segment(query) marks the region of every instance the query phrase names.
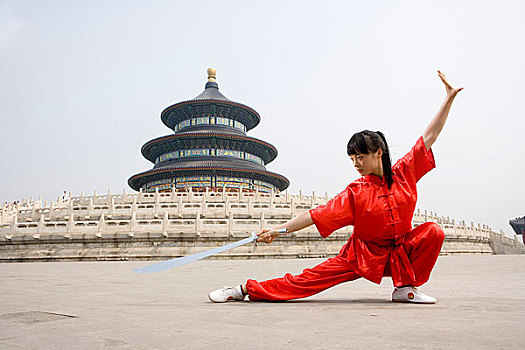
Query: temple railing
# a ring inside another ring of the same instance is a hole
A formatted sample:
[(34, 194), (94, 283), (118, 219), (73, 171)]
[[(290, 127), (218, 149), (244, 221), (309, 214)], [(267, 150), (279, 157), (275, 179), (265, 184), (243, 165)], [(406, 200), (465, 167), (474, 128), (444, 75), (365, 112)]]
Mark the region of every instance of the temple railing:
[[(0, 243), (19, 242), (48, 242), (110, 239), (127, 240), (148, 239), (155, 237), (170, 240), (176, 240), (182, 237), (196, 239), (212, 238), (218, 240), (245, 236), (262, 228), (281, 224), (310, 209), (326, 203), (330, 199), (328, 195), (318, 196), (314, 193), (310, 195), (273, 192), (269, 193), (236, 191), (232, 192), (218, 191), (195, 192), (189, 189), (184, 191), (145, 193), (141, 192), (130, 194), (123, 192), (119, 194), (100, 194), (58, 197), (57, 201), (49, 203), (31, 199), (8, 205), (3, 205), (0, 211)], [(417, 209), (413, 219), (414, 226), (427, 222), (435, 222), (445, 230), (446, 238), (442, 254), (473, 253), (489, 254), (493, 253), (489, 245), (490, 240), (505, 234), (494, 232), (489, 226), (459, 221)], [(305, 241), (319, 240), (319, 235), (314, 225), (295, 233), (289, 239)], [(343, 242), (353, 233), (350, 226), (337, 231), (329, 239)]]

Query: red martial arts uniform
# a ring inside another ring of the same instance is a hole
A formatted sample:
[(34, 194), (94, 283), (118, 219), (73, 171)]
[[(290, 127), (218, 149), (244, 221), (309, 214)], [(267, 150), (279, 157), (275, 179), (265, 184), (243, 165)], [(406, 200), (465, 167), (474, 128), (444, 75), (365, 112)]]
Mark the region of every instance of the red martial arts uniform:
[(439, 254), (444, 238), (444, 232), (436, 223), (425, 223), (413, 229), (411, 223), (417, 199), (416, 183), (422, 176), (435, 167), (432, 150), (426, 150), (422, 136), (412, 149), (392, 167), (393, 183), (390, 190), (384, 179), (374, 175), (367, 175), (353, 182), (343, 191), (326, 204), (310, 210), (311, 217), (322, 237), (326, 238), (337, 229), (350, 225), (354, 226), (353, 234), (336, 257), (330, 259), (313, 268), (304, 270), (302, 274), (295, 276), (288, 274), (281, 278), (260, 282), (248, 279), (246, 286), (250, 300), (288, 300), (310, 296), (340, 283), (350, 281), (362, 277), (379, 284), (383, 276), (391, 276), (395, 287), (408, 285), (417, 287), (425, 283), (428, 279)]

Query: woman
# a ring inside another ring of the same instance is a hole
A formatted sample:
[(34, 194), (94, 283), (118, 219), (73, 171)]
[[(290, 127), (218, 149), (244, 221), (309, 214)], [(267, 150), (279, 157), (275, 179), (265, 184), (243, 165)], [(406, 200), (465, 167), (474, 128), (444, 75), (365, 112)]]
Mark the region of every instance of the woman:
[(350, 184), (345, 190), (323, 205), (297, 216), (285, 224), (271, 228), (262, 229), (258, 235), (258, 242), (271, 243), (277, 236), (300, 230), (314, 224), (324, 239), (339, 228), (349, 225), (354, 225), (353, 234), (336, 257), (330, 259), (313, 268), (304, 270), (302, 274), (295, 276), (287, 273), (284, 277), (260, 282), (249, 280), (243, 285), (215, 290), (208, 295), (212, 302), (241, 301), (248, 295), (251, 301), (265, 301), (288, 300), (307, 297), (327, 289), (335, 285), (362, 277), (379, 284), (383, 276), (392, 276), (394, 287), (392, 302), (435, 303), (436, 299), (419, 292), (416, 288), (428, 281), (430, 274), (439, 254), (444, 238), (444, 231), (435, 223), (425, 223), (413, 229), (411, 223), (417, 198), (416, 183), (422, 176), (435, 167), (434, 158), (431, 148), (444, 126), (454, 99), (463, 88), (453, 88), (442, 73), (437, 71), (446, 88), (447, 96), (439, 110), (409, 153), (392, 166), (389, 149), (385, 137), (381, 132), (363, 131), (352, 136), (347, 146), (347, 151), (356, 169), (362, 177)]

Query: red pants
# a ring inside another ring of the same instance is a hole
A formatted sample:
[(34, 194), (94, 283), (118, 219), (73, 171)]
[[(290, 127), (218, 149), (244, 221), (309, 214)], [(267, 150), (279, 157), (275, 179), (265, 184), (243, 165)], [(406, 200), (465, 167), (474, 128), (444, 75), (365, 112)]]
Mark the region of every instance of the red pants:
[[(294, 276), (288, 273), (283, 277), (260, 282), (251, 279), (247, 281), (246, 286), (251, 301), (280, 301), (308, 297), (341, 283), (351, 281), (361, 277), (350, 265), (347, 261), (338, 255), (312, 268), (307, 268), (301, 274)], [(419, 286), (428, 281), (430, 274), (439, 254), (444, 238), (444, 231), (435, 223), (425, 223), (408, 232), (404, 241), (403, 246), (411, 263), (416, 279), (416, 283), (401, 280), (396, 282), (396, 286), (409, 285)], [(390, 276), (390, 266), (387, 261), (384, 276)]]

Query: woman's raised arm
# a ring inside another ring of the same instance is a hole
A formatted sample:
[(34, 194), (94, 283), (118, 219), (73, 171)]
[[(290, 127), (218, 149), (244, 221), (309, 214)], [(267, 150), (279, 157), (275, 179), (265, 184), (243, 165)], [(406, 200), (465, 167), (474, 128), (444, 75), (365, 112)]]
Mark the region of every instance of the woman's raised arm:
[(438, 111), (425, 130), (423, 134), (423, 139), (425, 146), (427, 150), (431, 148), (443, 128), (446, 121), (453, 101), (459, 91), (463, 90), (463, 88), (453, 88), (447, 80), (445, 76), (442, 72), (438, 71), (438, 75), (444, 84), (446, 89), (447, 95), (443, 103)]

